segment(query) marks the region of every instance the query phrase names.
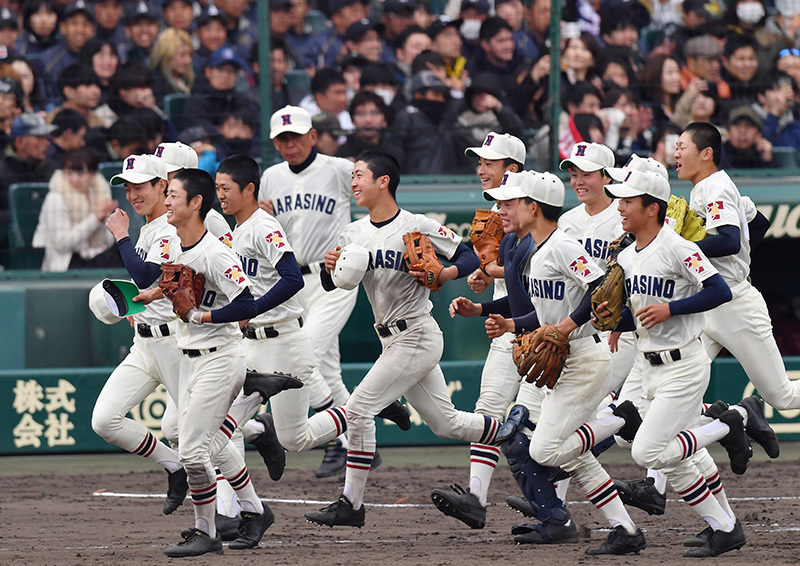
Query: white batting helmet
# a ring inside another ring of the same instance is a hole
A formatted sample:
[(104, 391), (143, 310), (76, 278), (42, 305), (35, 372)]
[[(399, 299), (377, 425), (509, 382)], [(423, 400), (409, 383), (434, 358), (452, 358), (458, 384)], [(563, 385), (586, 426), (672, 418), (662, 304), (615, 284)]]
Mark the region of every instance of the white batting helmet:
[(349, 290), (356, 288), (361, 281), (368, 267), (370, 254), (368, 250), (358, 244), (350, 243), (343, 247), (341, 251), (332, 275), (333, 282), (338, 288)]
[(105, 279), (92, 288), (89, 295), (89, 307), (98, 320), (109, 325), (117, 323), (125, 317), (145, 310), (144, 304), (131, 302), (132, 297), (140, 292), (135, 285), (129, 281)]

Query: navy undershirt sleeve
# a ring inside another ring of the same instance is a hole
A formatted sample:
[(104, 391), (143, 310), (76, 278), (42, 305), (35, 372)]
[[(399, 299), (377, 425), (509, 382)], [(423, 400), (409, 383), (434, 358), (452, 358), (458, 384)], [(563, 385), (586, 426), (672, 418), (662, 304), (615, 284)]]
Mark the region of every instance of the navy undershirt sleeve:
[(480, 261), (476, 254), (467, 246), (462, 241), (457, 248), (454, 254), (449, 260), (457, 267), (458, 273), (457, 278), (461, 278), (467, 276), (480, 267)]
[(741, 244), (740, 239), (740, 231), (737, 226), (729, 225), (719, 226), (717, 235), (709, 236), (697, 242), (698, 247), (702, 250), (707, 257), (721, 257), (735, 254), (739, 252)]
[(689, 297), (675, 301), (669, 303), (670, 312), (672, 316), (703, 312), (710, 310), (732, 299), (732, 294), (729, 287), (720, 274), (717, 273), (703, 282), (703, 288), (697, 293)]
[(256, 302), (248, 287), (243, 290), (231, 303), (217, 310), (211, 311), (211, 315), (212, 323), (219, 323), (236, 322), (249, 319), (254, 317), (258, 314)]
[(751, 251), (760, 244), (764, 237), (770, 226), (769, 220), (761, 213), (757, 212), (756, 217), (748, 224), (748, 228), (750, 237), (750, 243)]
[(118, 247), (126, 269), (136, 285), (141, 289), (146, 289), (161, 276), (161, 269), (159, 264), (148, 262), (142, 259), (136, 252), (129, 236), (126, 236), (117, 242)]
[(528, 331), (534, 330), (540, 326), (542, 326), (534, 309), (529, 313), (520, 317), (514, 317), (515, 329), (515, 334), (521, 334)]
[(265, 294), (256, 300), (259, 315), (281, 304), (294, 295), (305, 286), (300, 268), (293, 253), (285, 253), (276, 265), (280, 278), (276, 284)]
[(323, 289), (328, 292), (335, 290), (337, 288), (334, 283), (331, 274), (326, 270), (328, 269), (323, 268), (320, 273), (320, 278)]
[(594, 289), (601, 284), (603, 277), (589, 283), (588, 288), (578, 307), (570, 314), (570, 318), (580, 327), (587, 323), (590, 319), (591, 311), (591, 294)]
[(481, 316), (485, 316), (487, 317), (491, 314), (499, 314), (506, 318), (511, 318), (512, 314), (509, 303), (509, 299), (507, 296), (496, 300), (480, 303), (482, 310)]
[(635, 331), (636, 327), (632, 312), (629, 307), (626, 306), (622, 309), (620, 321), (614, 330), (621, 332)]

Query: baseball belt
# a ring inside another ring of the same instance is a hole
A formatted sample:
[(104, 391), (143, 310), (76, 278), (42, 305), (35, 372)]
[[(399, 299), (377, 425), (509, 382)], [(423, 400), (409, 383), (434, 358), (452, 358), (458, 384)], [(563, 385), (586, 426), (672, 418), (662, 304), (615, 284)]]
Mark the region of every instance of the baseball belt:
[(259, 327), (247, 325), (242, 330), (244, 337), (252, 340), (274, 338), (280, 335), (281, 332), (286, 332), (289, 330), (295, 330), (303, 327), (304, 322), (302, 317), (297, 317), (299, 318), (281, 323), (277, 323), (272, 326), (266, 327)]
[(319, 273), (324, 267), (324, 261), (319, 263), (315, 263), (310, 265), (300, 265), (300, 270), (302, 275), (307, 275), (313, 273)]
[(405, 331), (408, 327), (407, 321), (402, 319), (386, 325), (375, 325), (375, 329), (378, 334), (381, 338), (385, 338), (392, 335), (392, 329), (396, 328), (398, 332), (397, 333)]
[(190, 358), (194, 358), (199, 357), (202, 355), (209, 354), (217, 351), (217, 347), (213, 347), (208, 349), (182, 349), (181, 352), (185, 355)]
[(138, 323), (136, 326), (136, 332), (139, 336), (144, 338), (165, 337), (170, 335), (170, 330), (167, 323), (156, 326), (152, 326), (142, 323)]
[(652, 366), (658, 366), (667, 363), (676, 362), (682, 359), (680, 349), (673, 349), (675, 350), (660, 352), (651, 352), (643, 354)]

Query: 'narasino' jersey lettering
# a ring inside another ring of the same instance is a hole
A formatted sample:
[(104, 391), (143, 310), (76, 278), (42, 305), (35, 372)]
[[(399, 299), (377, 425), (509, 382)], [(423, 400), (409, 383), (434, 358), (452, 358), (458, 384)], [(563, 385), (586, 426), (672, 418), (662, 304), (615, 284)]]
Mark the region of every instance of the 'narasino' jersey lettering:
[(674, 296), (675, 281), (671, 279), (660, 278), (647, 275), (636, 275), (631, 278), (626, 278), (625, 283), (628, 296), (636, 294), (670, 299)]
[(275, 199), (275, 214), (276, 216), (292, 210), (311, 210), (321, 212), (330, 215), (333, 213), (337, 203), (334, 199), (322, 195), (310, 193), (305, 194), (289, 195)]
[(391, 269), (403, 272), (408, 272), (408, 268), (404, 260), (402, 251), (390, 249), (387, 250), (377, 249), (374, 255), (371, 251), (367, 270), (372, 270), (381, 268), (386, 269)]
[(610, 242), (600, 239), (587, 238), (587, 239), (581, 242), (586, 252), (595, 258), (606, 260), (610, 252), (608, 248)]
[(240, 262), (245, 273), (249, 277), (256, 277), (258, 273), (259, 261), (255, 258), (248, 258), (241, 255), (237, 254), (240, 260)]
[(544, 299), (555, 300), (563, 300), (565, 295), (565, 282), (562, 280), (544, 280), (535, 278), (530, 281), (531, 287), (530, 291), (533, 296)]

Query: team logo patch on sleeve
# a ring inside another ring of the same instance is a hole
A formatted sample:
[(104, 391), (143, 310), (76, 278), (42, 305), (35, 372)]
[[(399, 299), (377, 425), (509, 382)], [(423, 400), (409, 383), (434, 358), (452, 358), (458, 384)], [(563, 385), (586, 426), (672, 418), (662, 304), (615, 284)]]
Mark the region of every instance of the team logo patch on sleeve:
[(238, 266), (232, 266), (224, 272), (225, 276), (236, 283), (239, 284), (244, 283), (245, 279), (244, 275), (241, 270)]
[(707, 204), (707, 218), (710, 220), (719, 220), (721, 215), (720, 211), (724, 209), (722, 201), (713, 201)]
[(591, 269), (587, 266), (588, 262), (584, 255), (580, 256), (569, 265), (569, 268), (574, 272), (583, 277), (586, 277), (592, 273)]
[(703, 263), (703, 260), (699, 252), (696, 252), (691, 255), (683, 260), (683, 261), (687, 268), (694, 270), (697, 274), (703, 273), (705, 270)]
[(443, 226), (440, 226), (437, 231), (438, 234), (444, 237), (447, 237), (455, 241), (455, 240), (459, 239), (455, 233), (451, 230)]
[(232, 248), (232, 236), (229, 232), (219, 237), (219, 240), (224, 244), (230, 248)]
[(158, 244), (160, 252), (160, 259), (169, 259), (170, 255), (170, 240), (167, 238), (163, 238), (159, 240)]
[(266, 241), (274, 246), (279, 249), (286, 246), (285, 242), (285, 238), (281, 231), (274, 231), (266, 236)]

